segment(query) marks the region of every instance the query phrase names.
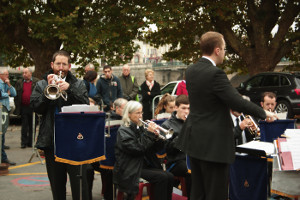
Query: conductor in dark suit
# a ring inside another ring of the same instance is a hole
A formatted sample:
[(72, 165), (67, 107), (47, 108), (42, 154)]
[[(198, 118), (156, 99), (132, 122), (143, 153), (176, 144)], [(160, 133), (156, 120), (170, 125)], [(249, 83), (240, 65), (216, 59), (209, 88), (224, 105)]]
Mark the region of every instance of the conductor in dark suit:
[(189, 66), (186, 72), (186, 80), (190, 103), (190, 113), (179, 136), (177, 144), (177, 148), (187, 153), (190, 158), (192, 177), (191, 200), (224, 200), (228, 198), (229, 166), (234, 160), (235, 156), (235, 150), (232, 120), (230, 114), (230, 109), (240, 112), (244, 112), (264, 119), (268, 116), (268, 121), (273, 121), (274, 114), (265, 111), (255, 104), (243, 99), (239, 94), (236, 89), (232, 87), (226, 75), (223, 70), (219, 69), (216, 65), (221, 64), (224, 58), (226, 45), (222, 34), (215, 32), (207, 32), (201, 36), (200, 42), (200, 46), (203, 56), (196, 64)]

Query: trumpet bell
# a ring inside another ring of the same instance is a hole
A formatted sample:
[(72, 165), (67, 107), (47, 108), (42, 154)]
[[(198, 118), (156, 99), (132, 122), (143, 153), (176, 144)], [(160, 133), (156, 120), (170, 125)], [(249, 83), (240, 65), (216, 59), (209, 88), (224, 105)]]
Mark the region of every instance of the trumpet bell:
[(54, 84), (51, 84), (49, 85), (45, 88), (44, 93), (47, 98), (51, 100), (55, 100), (59, 98), (60, 96), (60, 90), (58, 86)]

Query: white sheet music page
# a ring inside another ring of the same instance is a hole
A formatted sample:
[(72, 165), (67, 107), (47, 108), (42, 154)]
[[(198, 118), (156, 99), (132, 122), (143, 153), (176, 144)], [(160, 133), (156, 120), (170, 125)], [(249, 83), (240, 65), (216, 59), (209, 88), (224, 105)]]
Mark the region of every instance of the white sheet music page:
[(283, 145), (286, 151), (290, 151), (291, 153), (292, 158), (293, 166), (295, 170), (300, 169), (300, 133), (300, 129), (286, 129), (285, 133), (284, 134), (286, 137), (286, 141), (284, 145)]
[(275, 153), (275, 149), (274, 144), (269, 142), (256, 141), (252, 141), (244, 144), (238, 145), (238, 147), (241, 147), (245, 148), (261, 150), (265, 151), (267, 155), (270, 155)]
[(85, 112), (98, 112), (100, 111), (98, 106), (93, 105), (79, 104), (74, 104), (70, 106), (63, 106), (61, 109), (63, 114), (64, 113), (68, 113)]

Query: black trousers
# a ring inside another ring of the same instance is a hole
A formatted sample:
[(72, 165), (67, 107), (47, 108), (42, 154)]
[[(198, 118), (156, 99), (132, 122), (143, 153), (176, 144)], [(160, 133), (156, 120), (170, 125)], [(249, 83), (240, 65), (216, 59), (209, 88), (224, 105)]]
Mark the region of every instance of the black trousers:
[(190, 157), (191, 171), (192, 180), (191, 195), (191, 200), (228, 200), (228, 194), (229, 172), (229, 164), (224, 163), (220, 163), (205, 161)]
[[(72, 198), (74, 200), (79, 200), (81, 191), (80, 190), (80, 182), (82, 182), (82, 200), (88, 200), (89, 196), (86, 171), (86, 165), (73, 165), (57, 162), (55, 162), (54, 153), (53, 149), (48, 149), (44, 151), (45, 155), (47, 172), (51, 187), (53, 198), (55, 200), (66, 200), (66, 192), (67, 174), (69, 174), (70, 184), (71, 184)], [(82, 177), (80, 177), (80, 172), (82, 169)]]
[(32, 140), (33, 126), (32, 128), (33, 122), (33, 112), (32, 108), (29, 107), (31, 106), (22, 106), (21, 109), (21, 118), (22, 122), (21, 133), (21, 146), (27, 146), (31, 147), (32, 145)]
[(184, 177), (185, 179), (187, 194), (188, 199), (190, 199), (191, 182), (191, 174), (188, 173), (186, 162), (185, 160), (178, 160), (174, 166), (174, 167), (171, 168), (170, 171), (174, 176), (180, 177)]
[(171, 200), (172, 198), (173, 185), (174, 177), (172, 173), (165, 171), (164, 171), (161, 169), (152, 168), (148, 168), (146, 169), (142, 169), (141, 176), (141, 177), (151, 183), (151, 187), (154, 189), (151, 189), (154, 194), (154, 196), (153, 194), (154, 200)]
[(94, 178), (94, 170), (100, 172), (102, 185), (102, 192), (105, 200), (113, 200), (113, 193), (114, 195), (113, 186), (113, 171), (109, 169), (106, 169), (100, 168), (100, 164), (99, 162), (95, 162), (90, 165), (87, 166), (87, 179), (89, 188), (90, 198), (92, 195), (93, 184)]

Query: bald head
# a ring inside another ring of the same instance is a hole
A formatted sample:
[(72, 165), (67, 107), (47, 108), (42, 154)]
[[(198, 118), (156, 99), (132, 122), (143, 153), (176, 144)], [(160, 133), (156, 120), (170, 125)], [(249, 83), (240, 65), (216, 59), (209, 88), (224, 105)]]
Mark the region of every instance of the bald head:
[(95, 71), (95, 68), (93, 64), (91, 63), (90, 63), (86, 65), (85, 68), (85, 73), (88, 71)]
[(125, 64), (124, 66), (123, 64), (122, 71), (123, 76), (127, 77), (130, 73), (130, 66), (127, 64)]

